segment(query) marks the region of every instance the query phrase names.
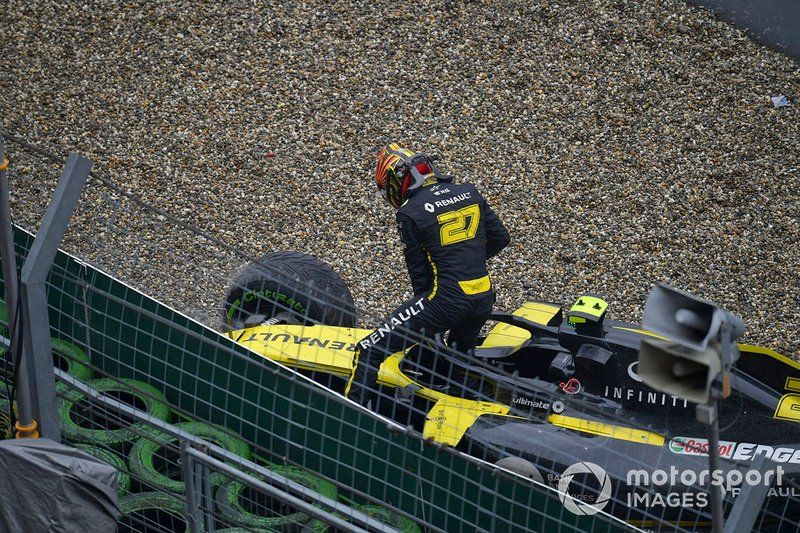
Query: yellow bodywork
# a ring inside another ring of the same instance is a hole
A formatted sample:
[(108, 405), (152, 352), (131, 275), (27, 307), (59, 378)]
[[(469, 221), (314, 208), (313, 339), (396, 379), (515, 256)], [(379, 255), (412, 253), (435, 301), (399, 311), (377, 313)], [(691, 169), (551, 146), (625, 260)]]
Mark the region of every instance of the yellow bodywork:
[[(491, 330), (484, 341), (481, 345), (482, 348), (499, 347), (506, 347), (514, 349), (519, 349), (527, 341), (531, 338), (530, 332), (524, 329), (505, 323), (498, 323)], [(561, 308), (557, 306), (538, 302), (527, 302), (513, 312), (512, 314), (542, 325), (547, 325), (550, 320), (560, 312)]]
[(561, 427), (594, 435), (607, 437), (622, 440), (657, 446), (663, 446), (666, 438), (662, 435), (644, 430), (609, 424), (573, 417), (556, 414), (552, 414), (548, 416), (548, 421), (554, 425)]
[(570, 309), (568, 315), (571, 322), (583, 323), (588, 319), (595, 321), (601, 318), (606, 311), (608, 306), (607, 302), (601, 298), (591, 295), (583, 295), (576, 301)]
[(778, 402), (773, 416), (774, 418), (796, 422), (800, 421), (800, 393), (800, 379), (792, 377), (787, 377), (785, 385), (785, 389), (792, 392), (783, 395)]
[(265, 357), (285, 364), (293, 368), (328, 373), (348, 378), (353, 368), (356, 343), (370, 333), (370, 330), (319, 325), (267, 325), (233, 331), (228, 334), (232, 339)]
[[(347, 379), (353, 370), (356, 342), (370, 334), (372, 330), (316, 325), (267, 325), (229, 332), (229, 336), (236, 341), (263, 356), (295, 368), (337, 375)], [(399, 367), (406, 353), (398, 352), (386, 358), (379, 369), (378, 383), (385, 386), (401, 388), (411, 385), (418, 387), (415, 394), (437, 403), (429, 413), (423, 432), (423, 436), (445, 444), (454, 445), (458, 443), (465, 432), (481, 414), (507, 414), (509, 406), (491, 402), (482, 402), (455, 397), (418, 384), (403, 373)]]
[[(262, 356), (282, 363), (293, 368), (328, 373), (348, 379), (353, 371), (356, 343), (370, 334), (372, 330), (321, 325), (265, 325), (228, 332), (230, 338)], [(415, 387), (414, 394), (434, 402), (432, 409), (428, 412), (422, 435), (439, 443), (456, 446), (466, 431), (481, 415), (490, 414), (524, 420), (524, 418), (509, 414), (509, 406), (499, 403), (473, 400), (456, 397), (421, 385), (404, 374), (400, 368), (406, 352), (397, 352), (388, 357), (379, 368), (378, 384), (401, 389), (410, 385)], [(663, 442), (663, 437), (639, 430), (551, 414), (547, 419), (553, 425), (589, 434), (656, 445)], [(499, 322), (490, 332), (480, 347), (507, 347), (512, 351), (521, 347), (531, 336), (527, 330)], [(545, 325), (560, 311), (560, 307), (538, 302), (528, 302), (515, 311), (514, 315)]]

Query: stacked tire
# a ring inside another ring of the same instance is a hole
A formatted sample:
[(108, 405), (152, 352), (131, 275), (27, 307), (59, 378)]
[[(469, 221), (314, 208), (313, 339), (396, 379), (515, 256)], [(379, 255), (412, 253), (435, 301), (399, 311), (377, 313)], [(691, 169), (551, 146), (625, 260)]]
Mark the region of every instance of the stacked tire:
[[(116, 410), (108, 408), (77, 390), (65, 386), (58, 390), (59, 397), (58, 406), (62, 437), (68, 442), (116, 468), (118, 472), (118, 486), (121, 502), (126, 499), (134, 485), (125, 458), (136, 440), (143, 434), (153, 433), (150, 427), (121, 414)], [(145, 412), (153, 418), (169, 422), (171, 414), (170, 408), (162, 392), (144, 382), (127, 379), (102, 378), (87, 382), (90, 387), (123, 403)]]
[(118, 472), (118, 490), (120, 498), (124, 497), (129, 493), (131, 485), (131, 478), (127, 471), (127, 467), (124, 458), (112, 451), (106, 448), (84, 444), (76, 444), (75, 446), (92, 456), (114, 467)]
[[(128, 463), (133, 475), (149, 488), (177, 494), (185, 494), (185, 483), (180, 479), (181, 474), (178, 451), (179, 443), (176, 437), (165, 434), (154, 434), (137, 440), (133, 445), (128, 458)], [(231, 435), (223, 429), (200, 422), (185, 422), (176, 424), (175, 427), (216, 445), (246, 460), (250, 460), (252, 456), (249, 445), (244, 441)], [(212, 473), (211, 480), (213, 486), (218, 486), (226, 480), (222, 473)]]
[(190, 531), (185, 513), (185, 505), (176, 495), (156, 491), (130, 494), (120, 500), (121, 515), (118, 521), (118, 529), (120, 533), (128, 531), (134, 532), (165, 531), (180, 533)]
[[(223, 521), (247, 528), (272, 531), (299, 529), (312, 520), (309, 515), (291, 508), (247, 487), (239, 481), (230, 480), (220, 486), (216, 494), (216, 503), (218, 511)], [(272, 466), (270, 470), (313, 491), (336, 501), (338, 495), (336, 486), (329, 482), (296, 467), (280, 466)], [(312, 524), (309, 529), (316, 531), (319, 527)]]
[[(71, 442), (91, 444), (98, 443), (121, 450), (139, 438), (142, 433), (150, 431), (148, 426), (119, 414), (115, 410), (106, 408), (77, 390), (70, 390), (62, 393), (58, 408), (62, 426), (62, 436)], [(138, 380), (103, 378), (87, 383), (94, 389), (142, 411), (159, 420), (168, 421), (171, 411), (162, 392), (146, 383)]]
[[(51, 338), (51, 346), (54, 364), (58, 368), (66, 372), (70, 375), (84, 382), (89, 381), (93, 376), (90, 359), (84, 350), (72, 343), (61, 339)], [(5, 306), (5, 302), (0, 299), (0, 336), (8, 338), (11, 336), (8, 328), (8, 313)], [(57, 388), (60, 390), (66, 386), (61, 382), (57, 380)]]
[[(12, 403), (5, 395), (5, 384), (0, 380), (0, 385), (3, 389), (0, 393), (0, 440), (13, 437), (13, 429), (11, 426), (11, 409)], [(16, 404), (14, 401), (13, 405), (16, 415)]]

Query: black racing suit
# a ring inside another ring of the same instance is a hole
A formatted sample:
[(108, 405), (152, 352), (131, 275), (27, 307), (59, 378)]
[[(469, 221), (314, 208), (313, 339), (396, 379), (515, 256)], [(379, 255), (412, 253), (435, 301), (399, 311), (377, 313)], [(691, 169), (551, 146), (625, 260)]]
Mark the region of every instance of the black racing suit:
[(345, 392), (351, 399), (365, 405), (373, 395), (379, 366), (386, 357), (417, 342), (408, 332), (420, 333), (428, 337), (450, 330), (447, 345), (462, 352), (474, 350), (481, 328), (491, 312), (495, 297), (487, 271), (487, 260), (507, 246), (510, 240), (509, 233), (474, 185), (440, 182), (417, 190), (401, 207), (396, 215), (414, 295), (386, 318), (385, 322), (358, 344), (354, 372)]

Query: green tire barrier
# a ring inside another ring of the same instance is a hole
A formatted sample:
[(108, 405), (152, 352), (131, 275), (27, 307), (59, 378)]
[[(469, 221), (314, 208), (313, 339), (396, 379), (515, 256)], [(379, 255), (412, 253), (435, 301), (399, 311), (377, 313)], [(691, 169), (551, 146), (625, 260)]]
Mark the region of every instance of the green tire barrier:
[(10, 405), (8, 399), (3, 396), (0, 400), (0, 440), (10, 438), (12, 434), (11, 430), (10, 415)]
[[(224, 521), (240, 525), (249, 528), (260, 528), (270, 530), (283, 530), (304, 524), (310, 520), (309, 515), (301, 512), (296, 512), (281, 516), (265, 516), (261, 514), (256, 514), (246, 507), (247, 502), (243, 501), (242, 494), (246, 487), (242, 482), (229, 480), (218, 489), (216, 495), (217, 507)], [(324, 496), (336, 500), (338, 492), (336, 486), (327, 481), (296, 467), (282, 466), (270, 467), (270, 470), (317, 492)], [(324, 524), (315, 520), (312, 530), (319, 531), (317, 523), (321, 524), (324, 529)]]
[(120, 497), (124, 496), (130, 491), (131, 479), (127, 471), (127, 466), (122, 458), (115, 453), (109, 450), (95, 446), (80, 443), (75, 446), (96, 458), (116, 468), (118, 472), (118, 487)]
[(392, 512), (382, 507), (374, 505), (357, 505), (352, 508), (363, 513), (387, 525), (404, 533), (421, 533), (421, 530), (415, 522), (407, 518)]
[[(372, 518), (381, 522), (395, 529), (404, 533), (421, 533), (419, 526), (413, 521), (377, 505), (354, 505), (352, 508), (365, 514)], [(316, 519), (303, 528), (303, 533), (322, 532), (328, 531), (328, 524), (320, 520)], [(345, 517), (337, 515), (344, 519)]]
[[(103, 406), (93, 405), (79, 390), (66, 391), (59, 402), (58, 409), (63, 437), (73, 442), (96, 443), (111, 446), (122, 444), (137, 439), (140, 435), (133, 429), (146, 430), (148, 426), (131, 420), (129, 424), (118, 427), (108, 427), (109, 422), (101, 416), (92, 417), (92, 413), (103, 411)], [(105, 393), (146, 412), (151, 416), (160, 420), (168, 421), (170, 409), (163, 394), (157, 389), (143, 382), (127, 379), (118, 381), (108, 378), (89, 381), (90, 386), (99, 391)], [(113, 416), (115, 412), (109, 408), (108, 413)]]
[[(84, 382), (89, 381), (93, 376), (93, 371), (87, 364), (91, 362), (85, 352), (73, 344), (64, 340), (51, 338), (51, 345), (56, 366)], [(0, 300), (0, 335), (9, 338), (8, 321), (8, 316), (4, 301)], [(57, 382), (57, 386), (63, 386), (62, 382)]]
[[(188, 524), (184, 513), (185, 507), (184, 503), (174, 495), (157, 492), (146, 492), (135, 494), (131, 494), (121, 499), (120, 504), (121, 514), (118, 520), (118, 532), (167, 531), (175, 532), (188, 531)], [(201, 523), (198, 528), (202, 531), (204, 527)]]
[[(152, 437), (142, 438), (135, 442), (130, 452), (128, 460), (132, 475), (144, 483), (157, 488), (181, 494), (185, 492), (185, 484), (182, 480), (172, 478), (181, 476), (180, 469), (177, 465), (179, 456), (177, 452), (172, 454), (172, 461), (169, 457), (161, 463), (166, 463), (168, 472), (164, 473), (162, 468), (156, 465), (156, 459), (159, 451), (168, 446), (172, 449), (178, 449), (178, 439), (165, 434), (156, 434)], [(200, 422), (185, 422), (174, 425), (176, 427), (219, 446), (230, 452), (248, 460), (252, 457), (249, 445), (244, 441), (216, 427)], [(211, 476), (212, 485), (222, 485), (227, 479), (222, 473), (214, 472)]]
[[(72, 376), (84, 382), (90, 381), (93, 377), (93, 371), (90, 366), (86, 366), (91, 362), (89, 358), (84, 351), (73, 344), (63, 340), (52, 338), (51, 343), (55, 365)], [(67, 387), (64, 383), (59, 381), (56, 387), (63, 388)]]

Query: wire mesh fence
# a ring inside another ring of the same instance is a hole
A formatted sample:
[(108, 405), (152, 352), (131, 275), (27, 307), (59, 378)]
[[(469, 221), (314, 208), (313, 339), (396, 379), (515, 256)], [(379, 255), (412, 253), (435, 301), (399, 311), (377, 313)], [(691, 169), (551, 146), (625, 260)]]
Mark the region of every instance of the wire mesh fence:
[[(494, 313), (482, 331), (476, 349), (466, 354), (450, 347), (443, 331), (423, 331), (406, 326), (429, 302), (416, 298), (387, 318), (356, 307), (343, 280), (323, 262), (294, 250), (276, 250), (254, 259), (231, 244), (183, 223), (114, 185), (101, 174), (90, 179), (64, 247), (81, 259), (60, 255), (47, 281), (55, 366), (92, 389), (274, 472), (402, 530), (515, 530), (604, 531), (623, 527), (692, 530), (710, 525), (706, 430), (695, 421), (693, 405), (642, 386), (635, 373), (636, 351), (642, 334), (636, 325), (606, 320), (586, 323), (559, 304), (532, 301), (510, 313)], [(181, 530), (187, 519), (185, 451), (180, 441), (95, 400), (79, 387), (57, 385), (63, 437), (120, 464), (120, 487), (128, 514), (121, 521), (133, 530)], [(752, 481), (764, 482), (767, 471), (751, 471), (754, 456), (769, 454), (770, 488), (757, 523), (759, 530), (797, 531), (800, 508), (794, 466), (800, 462), (800, 436), (795, 419), (776, 417), (784, 400), (794, 406), (792, 393), (747, 367), (721, 414), (726, 513), (730, 515), (743, 487)], [(315, 530), (333, 526), (211, 468), (208, 488), (197, 488), (199, 507), (215, 516), (211, 528), (239, 527), (261, 529), (293, 526)], [(23, 170), (55, 173), (49, 158), (28, 148), (13, 152), (12, 180), (28, 178)], [(158, 239), (165, 224), (195, 246), (196, 253), (171, 256), (170, 245)], [(757, 360), (794, 367), (766, 350), (743, 348), (745, 366)], [(24, 258), (32, 237), (19, 231), (16, 251)], [(42, 178), (42, 202), (52, 182)], [(766, 429), (755, 435), (748, 417)], [(366, 363), (374, 375), (354, 371)], [(364, 400), (365, 410), (343, 396)], [(33, 229), (25, 213), (17, 221)], [(143, 293), (170, 304), (164, 307)], [(6, 361), (6, 377), (14, 372)]]
[(344, 530), (419, 531), (419, 526), (412, 520), (382, 507), (340, 503), (338, 486), (304, 469), (265, 462), (260, 466), (249, 444), (222, 428), (196, 421), (170, 424), (163, 419), (172, 419), (162, 394), (148, 385), (127, 380), (101, 379), (83, 383), (64, 373), (60, 375), (70, 390), (60, 398), (68, 439), (78, 447), (118, 468), (122, 515), (120, 522), (122, 530), (158, 530), (181, 531), (191, 521), (201, 530), (213, 530), (232, 526), (252, 528), (325, 530), (328, 524)]

